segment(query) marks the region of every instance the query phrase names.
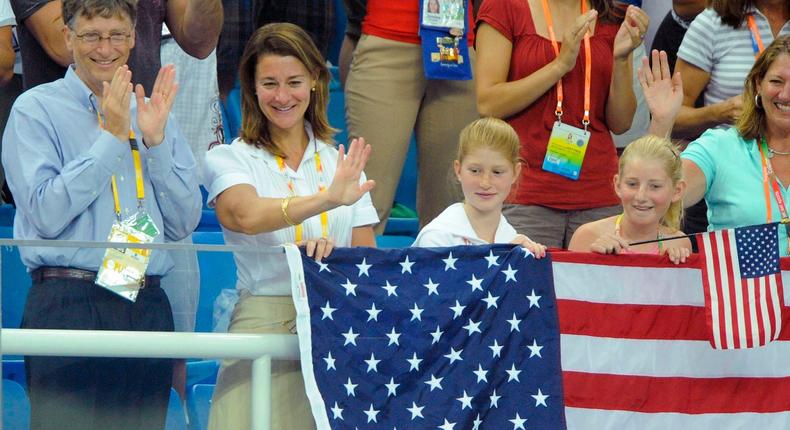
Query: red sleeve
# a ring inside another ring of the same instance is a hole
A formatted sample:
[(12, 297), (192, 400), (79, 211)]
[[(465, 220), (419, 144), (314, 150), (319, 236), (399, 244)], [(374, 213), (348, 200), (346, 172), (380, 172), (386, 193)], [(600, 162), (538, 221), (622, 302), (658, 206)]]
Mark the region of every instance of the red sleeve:
[[(515, 23), (516, 13), (523, 13), (523, 11), (514, 11), (513, 5), (511, 0), (485, 0), (481, 6), (477, 15), (476, 30), (483, 23), (489, 24), (510, 41), (513, 42), (515, 38)], [(521, 0), (526, 4), (526, 0)]]

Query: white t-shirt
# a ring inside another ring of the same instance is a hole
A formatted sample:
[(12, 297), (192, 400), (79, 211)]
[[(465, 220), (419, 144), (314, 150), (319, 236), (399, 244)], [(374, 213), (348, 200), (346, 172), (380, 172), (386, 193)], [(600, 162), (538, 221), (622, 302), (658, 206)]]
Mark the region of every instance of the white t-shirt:
[[(420, 231), (412, 246), (417, 247), (445, 247), (463, 245), (474, 245), (489, 244), (484, 240), (479, 238), (473, 228), (463, 207), (463, 203), (455, 203), (447, 208)], [(495, 235), (495, 243), (510, 243), (518, 233), (507, 221), (502, 214)]]
[[(276, 158), (269, 152), (237, 139), (231, 145), (220, 145), (207, 152), (205, 167), (206, 182), (209, 192), (208, 201), (211, 208), (220, 193), (232, 186), (240, 184), (249, 184), (255, 187), (260, 197), (283, 198), (289, 196), (288, 177), (293, 180), (296, 195), (311, 195), (318, 192), (320, 179), (316, 167), (314, 153), (318, 151), (324, 172), (326, 186), (330, 185), (335, 173), (338, 153), (335, 148), (313, 138), (311, 127), (306, 126), (310, 140), (297, 172), (287, 166), (284, 173), (280, 171)], [(234, 256), (238, 276), (237, 289), (248, 289), (253, 295), (290, 295), (290, 278), (284, 256), (279, 257), (270, 253), (236, 252)], [(353, 205), (339, 207), (328, 212), (329, 235), (335, 242), (336, 247), (350, 247), (353, 228), (377, 223), (379, 219), (368, 192)], [(256, 247), (270, 247), (295, 242), (295, 227), (290, 227), (267, 233), (252, 235), (230, 231), (222, 227), (226, 244)], [(321, 238), (320, 215), (307, 219), (303, 224), (303, 239)], [(267, 215), (281, 217), (278, 212)], [(361, 183), (367, 180), (362, 174)]]

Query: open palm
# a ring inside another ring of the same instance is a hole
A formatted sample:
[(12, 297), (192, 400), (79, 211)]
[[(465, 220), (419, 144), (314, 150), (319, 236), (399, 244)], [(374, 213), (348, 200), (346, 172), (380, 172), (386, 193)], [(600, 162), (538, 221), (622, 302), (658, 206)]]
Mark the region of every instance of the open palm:
[(164, 130), (179, 86), (175, 81), (175, 69), (173, 65), (168, 65), (161, 68), (157, 76), (150, 99), (146, 100), (143, 87), (139, 84), (134, 88), (137, 102), (137, 123), (143, 135), (143, 140), (148, 147), (159, 145), (164, 140)]

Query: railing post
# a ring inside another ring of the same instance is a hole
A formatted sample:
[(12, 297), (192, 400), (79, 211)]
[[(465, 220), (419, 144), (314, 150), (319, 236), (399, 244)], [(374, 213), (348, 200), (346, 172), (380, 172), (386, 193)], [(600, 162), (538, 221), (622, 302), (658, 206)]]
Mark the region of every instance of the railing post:
[(271, 355), (265, 355), (252, 361), (251, 401), (252, 407), (252, 430), (271, 430)]

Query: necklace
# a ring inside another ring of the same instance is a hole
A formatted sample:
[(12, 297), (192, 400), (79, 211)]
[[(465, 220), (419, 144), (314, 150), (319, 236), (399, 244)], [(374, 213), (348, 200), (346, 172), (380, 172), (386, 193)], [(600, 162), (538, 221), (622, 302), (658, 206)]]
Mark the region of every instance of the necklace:
[[(663, 236), (660, 231), (660, 226), (658, 226), (656, 234), (657, 246), (657, 250), (656, 254), (660, 254), (662, 250), (663, 246), (662, 240)], [(615, 234), (619, 236), (621, 235), (621, 222), (625, 213), (620, 213), (615, 220)]]
[(774, 148), (768, 147), (768, 150), (771, 155), (771, 156), (776, 155), (782, 155), (782, 156), (786, 155), (790, 155), (790, 151), (786, 152), (776, 150), (772, 149)]

